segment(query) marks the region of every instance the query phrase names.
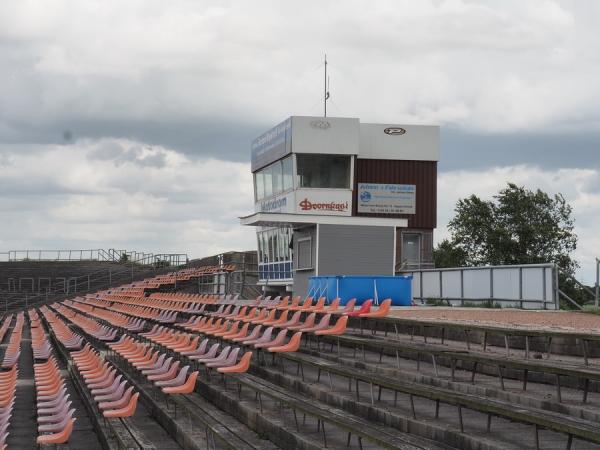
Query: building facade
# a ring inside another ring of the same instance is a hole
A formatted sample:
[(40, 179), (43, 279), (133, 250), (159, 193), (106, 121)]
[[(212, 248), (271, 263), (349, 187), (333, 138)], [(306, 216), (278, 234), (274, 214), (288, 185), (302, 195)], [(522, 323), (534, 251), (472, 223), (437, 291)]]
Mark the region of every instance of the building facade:
[(265, 291), (305, 294), (311, 275), (391, 275), (402, 269), (431, 267), (437, 203), (437, 163), (439, 159), (439, 126), (368, 124), (352, 118), (292, 116), (253, 141), (251, 159), (254, 184), (254, 213), (240, 219), (242, 224), (257, 227), (259, 282)]

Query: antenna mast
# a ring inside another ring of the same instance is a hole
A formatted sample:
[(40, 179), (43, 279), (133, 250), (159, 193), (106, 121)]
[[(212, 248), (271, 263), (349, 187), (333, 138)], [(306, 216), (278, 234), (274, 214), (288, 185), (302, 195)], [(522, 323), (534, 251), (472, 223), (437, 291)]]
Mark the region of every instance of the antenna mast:
[(324, 64), (324, 117), (327, 117), (327, 100), (328, 100), (330, 96), (329, 89), (329, 80), (327, 74), (327, 60), (326, 55), (325, 53)]

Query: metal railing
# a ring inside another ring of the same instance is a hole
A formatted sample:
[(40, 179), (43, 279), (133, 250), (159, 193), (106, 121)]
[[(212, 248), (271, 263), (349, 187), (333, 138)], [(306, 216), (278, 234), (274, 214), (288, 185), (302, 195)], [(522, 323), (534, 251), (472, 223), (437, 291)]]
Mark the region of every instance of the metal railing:
[(0, 253), (0, 261), (10, 262), (27, 261), (99, 261), (122, 262), (131, 262), (140, 264), (151, 265), (161, 264), (165, 266), (169, 265), (174, 266), (185, 264), (188, 259), (188, 255), (184, 253), (162, 253), (158, 254), (111, 248), (112, 249), (82, 249), (38, 250), (11, 250)]

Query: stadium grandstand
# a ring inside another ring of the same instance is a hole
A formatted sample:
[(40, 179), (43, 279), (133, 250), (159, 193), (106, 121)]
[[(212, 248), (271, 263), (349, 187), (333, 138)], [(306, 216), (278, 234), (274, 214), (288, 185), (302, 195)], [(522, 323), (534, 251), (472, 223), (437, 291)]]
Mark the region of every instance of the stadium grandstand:
[(86, 278), (86, 271), (111, 270), (111, 281), (67, 284), (45, 294), (29, 293), (27, 303), (7, 301), (0, 320), (0, 449), (24, 449), (49, 446), (70, 449), (339, 448), (462, 449), (600, 449), (600, 338), (596, 317), (569, 322), (572, 312), (519, 312), (520, 322), (501, 309), (493, 324), (467, 314), (445, 313), (445, 308), (396, 308), (390, 299), (357, 301), (295, 295), (270, 297), (245, 288), (256, 285), (256, 252), (225, 253), (201, 260), (178, 259), (175, 263), (142, 262), (119, 256), (116, 261), (56, 261), (10, 260), (0, 270), (5, 289), (19, 275), (5, 266), (12, 264), (35, 281), (42, 272), (49, 278)]

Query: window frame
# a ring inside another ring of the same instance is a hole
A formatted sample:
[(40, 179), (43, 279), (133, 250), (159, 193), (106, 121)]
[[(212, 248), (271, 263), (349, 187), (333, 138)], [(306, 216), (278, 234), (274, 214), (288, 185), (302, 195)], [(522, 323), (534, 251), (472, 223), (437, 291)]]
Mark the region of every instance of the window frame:
[[(317, 189), (340, 190), (351, 190), (354, 182), (354, 156), (349, 154), (325, 154), (303, 153), (294, 154), (295, 158), (295, 183), (298, 189)], [(304, 158), (312, 158), (316, 159), (320, 157), (328, 157), (347, 158), (348, 164), (347, 183), (345, 187), (317, 186), (313, 187), (309, 186), (303, 186), (302, 181), (303, 175), (298, 172), (301, 164), (300, 161)]]
[[(312, 255), (312, 236), (308, 236), (297, 239), (297, 247), (296, 270), (298, 271), (313, 270), (314, 268), (313, 260)], [(300, 248), (301, 244), (305, 243), (308, 242), (308, 246), (309, 263), (307, 267), (300, 267), (300, 257), (301, 253)]]

